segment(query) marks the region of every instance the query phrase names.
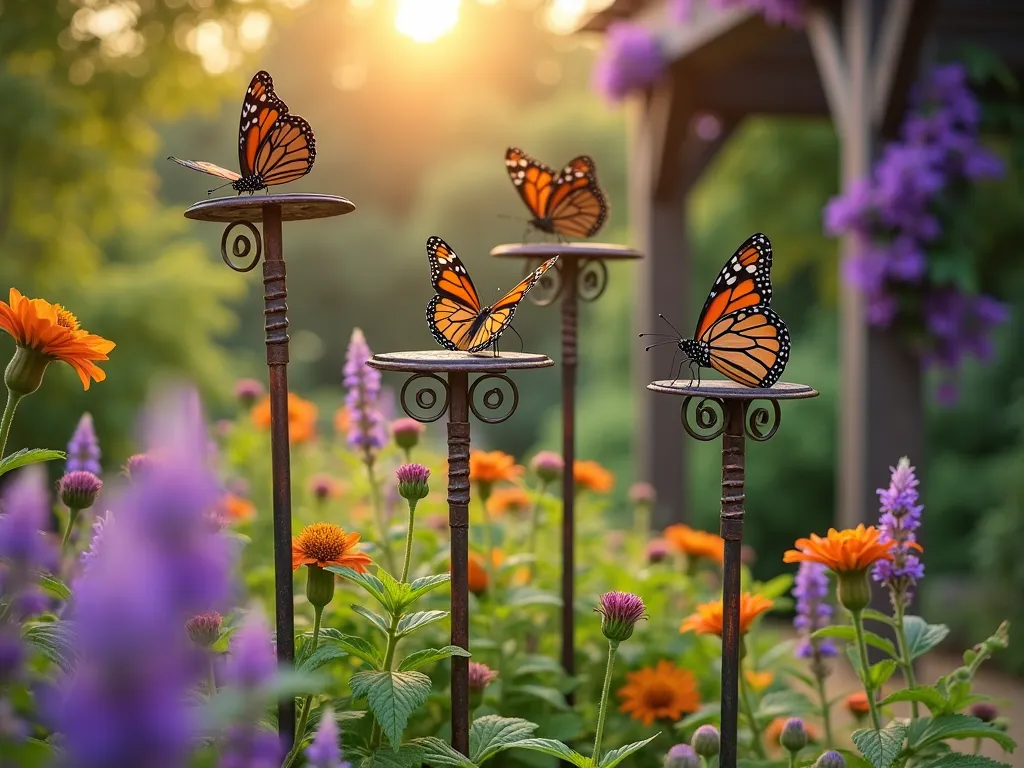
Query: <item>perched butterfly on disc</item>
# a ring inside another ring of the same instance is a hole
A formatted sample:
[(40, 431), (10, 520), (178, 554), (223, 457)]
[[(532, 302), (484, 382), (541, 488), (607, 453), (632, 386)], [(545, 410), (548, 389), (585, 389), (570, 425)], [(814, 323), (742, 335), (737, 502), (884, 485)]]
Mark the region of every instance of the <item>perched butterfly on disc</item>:
[[(772, 292), (770, 276), (773, 250), (765, 234), (758, 233), (748, 238), (722, 268), (700, 313), (693, 338), (684, 338), (677, 330), (673, 340), (652, 345), (673, 343), (682, 351), (692, 366), (712, 368), (739, 383), (749, 387), (771, 387), (781, 377), (789, 358), (791, 344), (789, 332), (781, 317), (770, 307)], [(670, 334), (640, 334), (644, 336)]]
[(430, 267), (431, 281), (437, 294), (426, 305), (426, 318), (433, 337), (443, 347), (451, 351), (477, 352), (497, 344), (499, 337), (511, 323), (519, 303), (540, 279), (558, 260), (558, 255), (545, 262), (491, 306), (483, 306), (467, 270), (450, 246), (437, 236), (431, 236), (426, 243), (426, 251)]
[(579, 156), (569, 162), (560, 173), (534, 159), (518, 148), (510, 147), (506, 153), (506, 167), (513, 184), (532, 215), (531, 225), (542, 232), (569, 237), (591, 237), (599, 231), (608, 216), (608, 206), (604, 194), (597, 181), (595, 164), (589, 156)]
[(315, 137), (309, 123), (299, 116), (290, 114), (287, 105), (275, 94), (272, 76), (262, 69), (253, 76), (243, 101), (239, 127), (239, 173), (208, 162), (185, 160), (174, 157), (168, 158), (183, 166), (227, 180), (238, 193), (247, 192), (252, 194), (259, 190), (293, 181), (307, 174), (312, 168), (316, 155)]

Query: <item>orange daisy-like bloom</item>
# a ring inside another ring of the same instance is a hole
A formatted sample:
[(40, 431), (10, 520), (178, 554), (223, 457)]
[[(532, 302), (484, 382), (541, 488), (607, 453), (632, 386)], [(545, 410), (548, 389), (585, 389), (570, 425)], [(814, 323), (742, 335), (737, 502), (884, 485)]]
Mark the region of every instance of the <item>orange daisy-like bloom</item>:
[[(107, 375), (94, 362), (108, 360), (108, 353), (115, 347), (115, 343), (81, 329), (77, 318), (60, 304), (52, 304), (42, 299), (29, 299), (14, 288), (10, 288), (9, 303), (0, 301), (0, 328), (13, 337), (19, 347), (34, 352), (50, 361), (59, 360), (69, 364), (78, 375), (85, 390), (90, 388), (91, 381), (103, 381)], [(38, 371), (35, 386), (41, 381), (42, 373)]]
[(844, 573), (865, 571), (875, 562), (884, 559), (892, 559), (892, 549), (895, 543), (881, 541), (881, 532), (873, 526), (866, 527), (861, 523), (856, 529), (849, 529), (838, 531), (832, 527), (824, 538), (812, 533), (811, 538), (800, 538), (795, 543), (795, 549), (785, 552), (783, 559), (784, 563), (812, 562), (819, 563), (836, 573)]
[[(288, 400), (289, 439), (291, 443), (298, 444), (309, 440), (315, 436), (316, 430), (316, 424), (319, 413), (317, 406), (293, 393), (289, 393)], [(270, 400), (269, 395), (255, 406), (251, 413), (252, 423), (261, 428), (269, 428), (271, 422), (270, 407)]]
[[(680, 633), (692, 631), (698, 634), (713, 634), (721, 636), (723, 629), (723, 602), (719, 600), (698, 605), (695, 613), (687, 617), (680, 626)], [(742, 593), (740, 600), (740, 634), (745, 634), (750, 628), (754, 620), (763, 613), (771, 609), (774, 604), (772, 600), (762, 595), (753, 595), (749, 593)]]
[(573, 467), (573, 477), (576, 488), (587, 490), (598, 493), (609, 493), (614, 486), (615, 478), (611, 472), (595, 461), (575, 461)]
[(857, 691), (845, 698), (845, 705), (848, 711), (857, 716), (862, 716), (870, 713), (870, 706), (868, 698), (864, 691)]
[(227, 519), (231, 521), (241, 522), (246, 521), (254, 517), (256, 510), (254, 505), (248, 500), (234, 494), (228, 493), (223, 496), (221, 500), (220, 509), (221, 514)]
[(293, 571), (304, 565), (317, 566), (322, 568), (330, 565), (347, 567), (362, 574), (372, 562), (370, 557), (356, 548), (361, 536), (357, 533), (346, 533), (341, 527), (330, 523), (315, 523), (304, 528), (299, 535), (293, 537), (292, 550)]
[(492, 515), (501, 515), (508, 512), (519, 513), (525, 512), (532, 508), (532, 500), (526, 489), (516, 486), (495, 490), (487, 501), (487, 512)]
[(684, 714), (696, 711), (700, 705), (696, 677), (688, 670), (682, 669), (665, 660), (661, 660), (656, 665), (627, 674), (627, 684), (617, 691), (621, 701), (620, 710), (647, 726), (659, 719), (678, 721)]
[[(487, 591), (489, 584), (489, 576), (484, 555), (471, 550), (469, 554), (468, 567), (468, 587), (470, 592), (479, 595)], [(491, 555), (491, 563), (493, 568), (498, 568), (505, 561), (505, 554), (499, 549), (493, 549)]]
[(514, 457), (501, 451), (485, 451), (473, 450), (470, 455), (470, 481), (488, 486), (501, 481), (513, 481), (519, 478), (523, 471), (523, 466), (516, 465)]
[(767, 688), (774, 680), (774, 674), (770, 671), (745, 670), (745, 680), (752, 690), (759, 692)]
[(664, 531), (664, 537), (674, 549), (690, 558), (713, 560), (718, 563), (722, 563), (724, 559), (724, 541), (719, 535), (704, 531), (695, 529), (683, 524), (675, 524), (667, 527)]

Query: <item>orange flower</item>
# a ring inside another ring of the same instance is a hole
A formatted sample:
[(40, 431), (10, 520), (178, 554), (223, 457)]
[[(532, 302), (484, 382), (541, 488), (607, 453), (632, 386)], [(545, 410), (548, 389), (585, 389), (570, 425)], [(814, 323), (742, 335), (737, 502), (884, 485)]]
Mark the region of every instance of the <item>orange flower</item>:
[(344, 434), (348, 432), (351, 426), (352, 420), (348, 407), (343, 405), (336, 410), (333, 417), (333, 421), (335, 432), (339, 434)]
[(523, 467), (515, 464), (515, 460), (512, 456), (501, 451), (492, 451), (488, 452), (475, 450), (470, 453), (470, 480), (481, 485), (489, 487), (495, 483), (503, 481), (514, 481), (523, 473)]
[[(680, 626), (680, 633), (692, 631), (698, 634), (715, 634), (721, 636), (723, 627), (723, 605), (722, 600), (697, 605), (697, 612), (686, 618)], [(754, 620), (761, 614), (771, 609), (774, 604), (772, 600), (761, 595), (753, 595), (749, 593), (742, 593), (740, 601), (740, 634), (745, 634), (750, 628)]]
[(357, 533), (345, 533), (341, 527), (330, 523), (315, 523), (304, 528), (298, 536), (293, 537), (292, 550), (292, 559), (293, 571), (304, 565), (314, 565), (322, 568), (331, 565), (347, 567), (360, 573), (365, 572), (367, 566), (372, 564), (370, 557), (356, 549), (361, 536)]
[(774, 674), (770, 671), (745, 670), (745, 679), (752, 690), (759, 692), (767, 688), (774, 680)]
[(608, 470), (595, 461), (575, 461), (573, 467), (573, 476), (575, 485), (579, 489), (589, 490), (598, 493), (607, 493), (612, 490), (615, 480), (614, 475)]
[[(47, 363), (54, 360), (60, 360), (70, 365), (78, 375), (85, 390), (89, 390), (92, 379), (99, 382), (107, 378), (105, 373), (94, 362), (108, 360), (108, 353), (116, 346), (113, 342), (81, 329), (78, 321), (72, 313), (58, 304), (51, 304), (43, 299), (28, 299), (15, 288), (11, 288), (9, 294), (10, 305), (0, 300), (0, 329), (12, 336), (21, 350), (26, 350), (44, 358), (33, 361), (24, 360), (28, 386), (38, 387)], [(29, 394), (33, 389), (21, 394)]]
[(811, 562), (820, 563), (836, 573), (864, 571), (877, 561), (884, 559), (892, 559), (891, 551), (894, 542), (884, 542), (880, 540), (881, 532), (873, 526), (867, 527), (860, 523), (857, 528), (840, 531), (830, 528), (825, 539), (813, 533), (810, 538), (800, 538), (795, 543), (795, 549), (785, 552), (783, 559), (784, 563)]
[[(765, 730), (765, 739), (769, 744), (778, 745), (785, 725), (789, 718), (785, 717), (779, 717), (771, 721)], [(821, 737), (817, 727), (804, 719), (804, 727), (808, 737), (808, 742), (819, 742)]]
[(622, 702), (619, 710), (649, 726), (658, 718), (677, 722), (684, 714), (696, 711), (700, 705), (696, 679), (689, 670), (682, 669), (665, 660), (661, 660), (656, 665), (627, 674), (627, 684), (617, 692)]
[(223, 516), (229, 520), (236, 521), (246, 521), (252, 518), (255, 514), (255, 507), (250, 501), (234, 494), (228, 493), (223, 496), (221, 500), (221, 512)]
[(494, 491), (487, 501), (487, 510), (490, 515), (501, 515), (507, 512), (522, 513), (532, 508), (532, 501), (528, 492), (519, 486), (513, 486)]
[[(489, 584), (489, 576), (484, 556), (474, 551), (470, 551), (468, 563), (468, 587), (470, 592), (479, 595), (487, 591)], [(499, 549), (493, 549), (491, 555), (491, 563), (493, 568), (498, 568), (505, 560), (504, 553)]]
[[(316, 430), (316, 423), (319, 412), (317, 406), (293, 393), (288, 394), (289, 441), (298, 444), (309, 440), (314, 437)], [(255, 425), (262, 428), (269, 428), (271, 419), (270, 412), (270, 399), (268, 395), (252, 409), (251, 416), (252, 420)]]
[(718, 563), (722, 563), (724, 559), (724, 541), (719, 535), (704, 531), (695, 529), (683, 524), (675, 524), (667, 527), (664, 532), (664, 536), (673, 548), (691, 558), (712, 560)]
[(870, 706), (868, 698), (864, 691), (857, 691), (845, 698), (845, 705), (848, 711), (857, 716), (862, 716), (870, 713)]

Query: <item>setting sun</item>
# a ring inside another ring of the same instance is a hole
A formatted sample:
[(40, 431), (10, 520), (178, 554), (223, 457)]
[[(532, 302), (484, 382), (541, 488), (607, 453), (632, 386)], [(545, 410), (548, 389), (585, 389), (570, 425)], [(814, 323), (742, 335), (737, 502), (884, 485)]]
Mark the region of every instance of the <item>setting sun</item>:
[(395, 27), (398, 32), (420, 43), (428, 43), (433, 42), (451, 31), (458, 23), (461, 0), (399, 0), (395, 20)]

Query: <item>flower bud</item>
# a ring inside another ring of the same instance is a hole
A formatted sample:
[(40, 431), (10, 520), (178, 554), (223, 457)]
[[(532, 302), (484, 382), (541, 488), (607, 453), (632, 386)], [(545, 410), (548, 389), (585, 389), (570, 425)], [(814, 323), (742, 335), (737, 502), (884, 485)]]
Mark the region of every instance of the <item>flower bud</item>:
[(856, 691), (848, 696), (845, 701), (845, 706), (858, 722), (862, 722), (866, 716), (870, 711), (870, 704), (867, 695), (864, 691)]
[(656, 493), (654, 488), (650, 483), (644, 482), (639, 482), (632, 485), (629, 490), (628, 495), (630, 502), (636, 505), (643, 505), (650, 506), (654, 504), (656, 500)]
[(666, 539), (660, 538), (649, 540), (646, 551), (647, 558), (650, 563), (656, 563), (664, 560), (670, 555), (670, 546)]
[(335, 581), (334, 574), (315, 564), (309, 564), (307, 568), (306, 598), (316, 608), (322, 608), (329, 604), (333, 598), (335, 589)]
[(1009, 718), (1003, 716), (995, 718), (992, 722), (992, 725), (997, 729), (1003, 732), (1008, 732), (1010, 723)]
[(840, 753), (833, 750), (829, 750), (821, 755), (813, 765), (813, 768), (846, 768), (846, 762)]
[(718, 729), (712, 725), (703, 725), (696, 730), (691, 739), (691, 744), (697, 754), (705, 758), (710, 758), (719, 754), (721, 746), (721, 738)]
[(430, 470), (420, 464), (411, 463), (400, 466), (396, 471), (396, 476), (398, 480), (398, 490), (400, 495), (407, 500), (414, 503), (426, 497), (430, 491), (427, 482), (430, 475)]
[(309, 486), (311, 493), (318, 502), (322, 503), (341, 494), (341, 486), (339, 482), (329, 475), (323, 474), (318, 474), (311, 478)]
[(969, 711), (970, 715), (988, 723), (995, 721), (998, 716), (998, 711), (994, 704), (990, 702), (976, 702), (970, 707)]
[(797, 753), (807, 745), (808, 741), (808, 734), (804, 722), (799, 718), (789, 718), (784, 725), (780, 737), (780, 744), (787, 750), (793, 753)]
[(264, 388), (262, 383), (256, 379), (248, 378), (244, 378), (237, 381), (235, 385), (235, 395), (242, 405), (247, 408), (253, 405), (261, 398), (264, 393)]
[(485, 690), (498, 675), (496, 671), (490, 669), (487, 665), (469, 660), (469, 678), (470, 706), (471, 712), (482, 704)]
[(562, 474), (564, 470), (564, 462), (561, 456), (551, 451), (540, 451), (533, 459), (531, 463), (532, 468), (537, 475), (539, 479), (545, 483), (549, 483), (558, 479)]
[(59, 482), (59, 494), (62, 501), (69, 509), (79, 511), (92, 507), (103, 485), (102, 481), (96, 475), (88, 471), (80, 470), (65, 474)]
[(871, 587), (867, 569), (859, 571), (843, 571), (837, 573), (837, 596), (840, 603), (852, 613), (857, 614), (870, 604), (871, 596)]
[(16, 350), (6, 369), (4, 380), (9, 392), (22, 396), (31, 394), (37, 390), (41, 384), (45, 370), (52, 358), (29, 347), (18, 345)]
[(424, 431), (424, 425), (411, 418), (402, 418), (393, 422), (391, 426), (391, 435), (396, 445), (404, 451), (409, 451), (418, 445), (421, 435)]
[(594, 610), (602, 615), (602, 632), (607, 639), (613, 643), (617, 643), (627, 640), (633, 633), (636, 624), (639, 620), (647, 618), (643, 601), (639, 596), (625, 592), (613, 591), (601, 595), (598, 607)]
[(680, 743), (675, 745), (669, 750), (664, 759), (664, 768), (701, 768), (700, 760), (697, 754), (691, 746), (684, 743)]
[(209, 612), (192, 617), (187, 621), (185, 626), (190, 638), (197, 646), (207, 648), (213, 645), (219, 637), (222, 624), (222, 616), (216, 612)]
[(152, 465), (153, 461), (151, 457), (144, 453), (131, 455), (127, 460), (123, 468), (123, 473), (131, 483), (138, 480), (140, 475), (149, 469)]

